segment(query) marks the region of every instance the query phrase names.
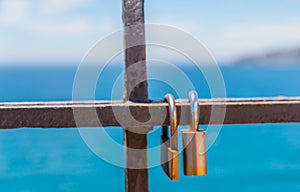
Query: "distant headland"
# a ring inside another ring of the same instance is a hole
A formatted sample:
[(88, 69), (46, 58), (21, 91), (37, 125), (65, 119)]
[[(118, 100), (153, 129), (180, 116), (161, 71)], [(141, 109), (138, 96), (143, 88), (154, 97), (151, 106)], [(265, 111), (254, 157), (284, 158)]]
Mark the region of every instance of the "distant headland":
[(270, 52), (266, 54), (249, 56), (250, 57), (245, 57), (237, 60), (237, 61), (233, 63), (236, 65), (256, 66), (292, 66), (296, 65), (300, 66), (300, 48), (296, 49), (294, 49), (278, 51)]

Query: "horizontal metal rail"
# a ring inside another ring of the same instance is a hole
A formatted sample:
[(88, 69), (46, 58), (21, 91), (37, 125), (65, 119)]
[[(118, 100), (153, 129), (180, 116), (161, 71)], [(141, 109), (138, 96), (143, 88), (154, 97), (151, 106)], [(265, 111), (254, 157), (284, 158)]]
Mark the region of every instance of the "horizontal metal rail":
[[(130, 127), (168, 125), (169, 123), (169, 118), (167, 114), (167, 104), (162, 102), (142, 103), (138, 103), (118, 101), (85, 101), (81, 102), (31, 102), (9, 103), (0, 103), (0, 129), (27, 128), (64, 128), (87, 127), (107, 127), (126, 126)], [(277, 98), (237, 99), (206, 99), (199, 100), (200, 112), (200, 120), (199, 124), (249, 124), (272, 123), (285, 123), (300, 122), (300, 98), (289, 98), (279, 97)], [(176, 105), (178, 109), (180, 121), (180, 125), (189, 125), (189, 104), (187, 100), (176, 100)], [(224, 120), (216, 118), (211, 118), (212, 109), (222, 112), (226, 107), (226, 112)]]

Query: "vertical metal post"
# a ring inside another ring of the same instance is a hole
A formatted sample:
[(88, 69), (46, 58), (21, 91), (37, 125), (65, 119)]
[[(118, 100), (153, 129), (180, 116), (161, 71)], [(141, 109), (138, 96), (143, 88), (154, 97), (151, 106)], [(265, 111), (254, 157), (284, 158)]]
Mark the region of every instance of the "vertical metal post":
[[(148, 102), (148, 91), (146, 67), (145, 33), (144, 22), (144, 0), (123, 0), (123, 21), (125, 29), (124, 34), (124, 41), (126, 49), (125, 52), (125, 90), (124, 97), (125, 101), (142, 102)], [(126, 165), (127, 167), (125, 172), (126, 192), (148, 192), (148, 188), (147, 149), (147, 131), (138, 133), (134, 132), (132, 127), (124, 127), (124, 140), (126, 159)], [(134, 43), (138, 44), (139, 46), (129, 47)], [(142, 167), (142, 169), (133, 169), (133, 167)], [(142, 149), (133, 151), (129, 149)]]

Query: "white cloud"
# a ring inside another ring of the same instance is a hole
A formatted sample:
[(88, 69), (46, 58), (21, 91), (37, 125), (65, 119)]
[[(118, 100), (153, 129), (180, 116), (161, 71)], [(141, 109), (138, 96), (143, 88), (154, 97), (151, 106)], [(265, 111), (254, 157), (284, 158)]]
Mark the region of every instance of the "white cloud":
[[(300, 46), (300, 18), (291, 18), (287, 20), (275, 21), (262, 21), (256, 20), (251, 23), (238, 23), (231, 25), (224, 25), (220, 26), (217, 24), (204, 22), (198, 19), (179, 20), (166, 17), (160, 17), (161, 19), (160, 23), (177, 27), (191, 34), (204, 43), (207, 48), (211, 50), (212, 54), (220, 61), (231, 61), (237, 59), (242, 56), (247, 56), (250, 54), (259, 54), (270, 51), (298, 47)], [(179, 41), (185, 41), (179, 39), (173, 38)]]
[[(85, 53), (97, 40), (105, 35), (110, 33), (118, 28), (118, 23), (110, 18), (93, 18), (84, 8), (91, 5), (92, 0), (45, 0), (41, 1), (31, 0), (0, 0), (0, 51), (0, 59), (1, 63), (10, 62), (26, 63), (31, 62), (74, 62), (76, 65), (81, 60)], [(80, 9), (84, 9), (79, 13), (76, 12)]]
[(194, 33), (198, 31), (199, 31), (199, 29), (203, 28), (203, 22), (198, 20), (189, 19), (187, 20), (185, 19), (171, 18), (167, 16), (161, 16), (151, 20), (151, 23), (154, 23), (168, 25), (177, 28), (181, 30), (183, 30), (189, 33)]
[(81, 17), (73, 17), (67, 14), (74, 9), (79, 8), (90, 1), (78, 0), (49, 0), (41, 1), (35, 4), (34, 5), (35, 1), (31, 0), (5, 0), (1, 2), (0, 13), (0, 25), (3, 25), (7, 27), (12, 27), (17, 30), (24, 31), (28, 31), (32, 33), (36, 33), (38, 35), (50, 37), (82, 35), (86, 34), (92, 30), (93, 24), (89, 19)]
[(259, 21), (255, 23), (249, 24), (240, 24), (228, 27), (223, 30), (220, 35), (215, 38), (214, 40), (210, 40), (212, 49), (218, 56), (222, 58), (229, 59), (235, 58), (242, 55), (257, 54), (274, 50), (287, 49), (300, 46), (300, 18), (298, 19), (289, 20), (285, 21), (265, 22)]
[[(109, 18), (92, 18), (88, 10), (77, 11), (86, 8), (95, 0), (44, 0), (40, 1), (32, 0), (0, 0), (0, 34), (9, 34), (6, 36), (0, 36), (0, 58), (7, 60), (10, 58), (22, 60), (38, 59), (45, 60), (55, 58), (58, 60), (80, 59), (93, 43), (93, 42), (119, 28), (120, 20)], [(186, 31), (205, 43), (205, 45), (219, 61), (224, 60), (232, 60), (242, 55), (261, 53), (266, 51), (300, 46), (300, 18), (277, 21), (253, 21), (253, 23), (238, 23), (229, 26), (223, 25), (218, 26), (218, 23), (209, 23), (198, 18), (174, 17), (158, 15), (151, 19), (151, 23), (159, 23), (174, 26)], [(29, 40), (21, 36), (25, 32), (31, 36), (30, 43), (28, 46)], [(40, 51), (42, 45), (44, 54), (36, 54), (36, 51)], [(180, 41), (184, 43), (184, 39), (177, 39), (174, 36), (174, 41)], [(11, 46), (10, 50), (5, 47), (5, 43)], [(9, 31), (15, 32), (10, 36)], [(54, 42), (61, 42), (54, 46)], [(37, 42), (42, 39), (45, 42)], [(196, 49), (194, 54), (198, 54)]]
[(91, 0), (43, 0), (42, 3), (43, 1), (41, 8), (41, 13), (45, 15), (56, 15), (63, 14), (76, 9), (81, 8), (84, 6), (88, 5), (87, 4), (91, 3)]
[(86, 34), (92, 30), (92, 26), (91, 22), (84, 20), (80, 19), (82, 20), (71, 21), (67, 21), (53, 22), (45, 24), (42, 23), (31, 28), (36, 32), (37, 32), (46, 36), (54, 37), (65, 36), (75, 36), (79, 35)]
[(30, 4), (29, 0), (4, 0), (0, 2), (0, 22), (6, 24), (13, 24), (17, 23), (20, 24), (25, 21), (27, 22), (29, 19), (29, 12)]

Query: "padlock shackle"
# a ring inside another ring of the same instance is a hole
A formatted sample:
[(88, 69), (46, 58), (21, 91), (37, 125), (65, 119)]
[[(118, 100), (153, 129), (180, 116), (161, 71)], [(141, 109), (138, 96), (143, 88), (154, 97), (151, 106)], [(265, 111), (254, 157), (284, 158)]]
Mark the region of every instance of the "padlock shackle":
[(165, 96), (165, 101), (168, 102), (168, 112), (170, 121), (171, 131), (171, 136), (175, 134), (177, 131), (178, 126), (177, 111), (174, 97), (172, 96), (174, 95), (168, 94), (166, 95)]
[(165, 97), (165, 101), (169, 104), (168, 111), (170, 121), (171, 131), (171, 142), (170, 144), (171, 148), (177, 150), (178, 146), (177, 141), (178, 143), (178, 132), (177, 134), (178, 125), (177, 110), (175, 100), (173, 95), (169, 94), (168, 93)]
[(190, 130), (192, 131), (196, 131), (198, 130), (199, 116), (200, 111), (198, 103), (198, 97), (197, 92), (193, 90), (189, 92), (190, 111), (190, 123), (191, 121)]

